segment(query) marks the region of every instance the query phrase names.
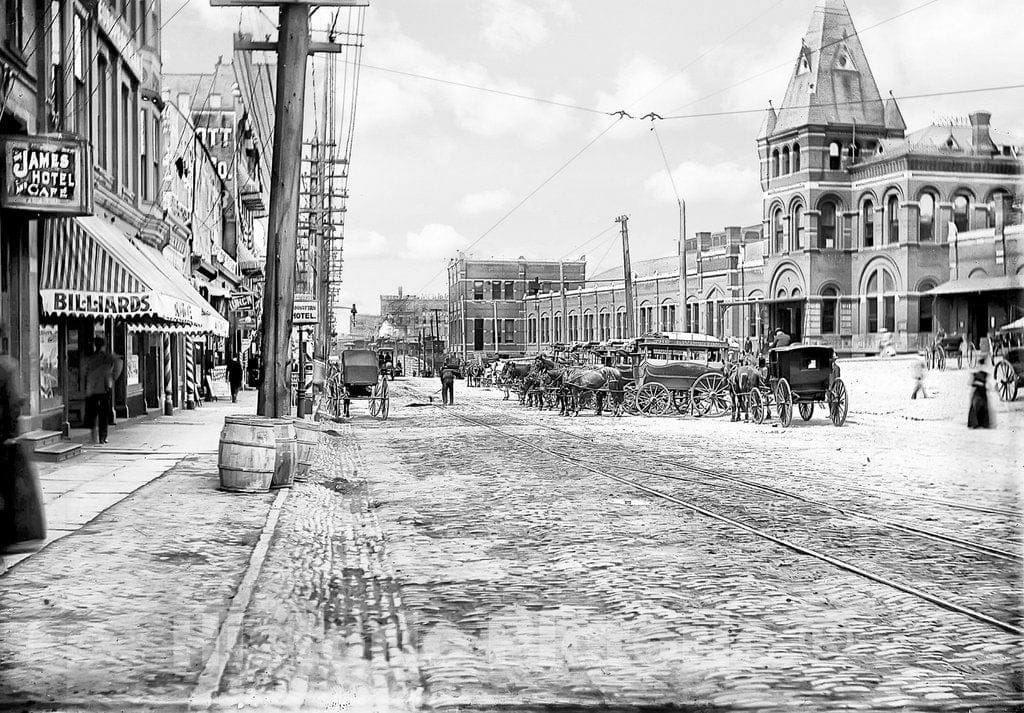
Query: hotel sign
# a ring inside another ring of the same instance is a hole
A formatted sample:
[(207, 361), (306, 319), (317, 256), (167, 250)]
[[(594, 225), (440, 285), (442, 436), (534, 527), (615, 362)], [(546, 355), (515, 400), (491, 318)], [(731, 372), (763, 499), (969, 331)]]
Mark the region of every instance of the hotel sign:
[(0, 196), (0, 207), (42, 213), (66, 215), (89, 215), (92, 211), (92, 193), (88, 142), (79, 138), (54, 138), (42, 136), (4, 136), (0, 145), (3, 156), (3, 187)]

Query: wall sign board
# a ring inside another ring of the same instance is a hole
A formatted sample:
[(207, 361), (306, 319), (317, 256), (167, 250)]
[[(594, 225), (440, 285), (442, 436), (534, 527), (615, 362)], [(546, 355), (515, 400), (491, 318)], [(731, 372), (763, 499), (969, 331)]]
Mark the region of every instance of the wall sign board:
[(92, 182), (89, 144), (83, 139), (76, 137), (71, 138), (38, 136), (4, 136), (0, 142), (0, 149), (3, 155), (3, 182), (0, 194), (0, 207), (46, 214), (75, 215), (90, 215), (92, 211)]

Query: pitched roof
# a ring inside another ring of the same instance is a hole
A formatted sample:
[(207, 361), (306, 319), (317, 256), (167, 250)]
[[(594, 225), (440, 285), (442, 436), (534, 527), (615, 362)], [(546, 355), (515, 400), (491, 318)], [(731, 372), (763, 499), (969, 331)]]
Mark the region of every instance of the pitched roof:
[[(678, 274), (679, 258), (675, 255), (631, 262), (632, 273), (640, 278), (651, 277), (657, 275), (663, 275)], [(587, 283), (623, 279), (622, 265), (605, 270), (588, 278)]]
[[(884, 139), (880, 142), (882, 149), (880, 155), (882, 159), (896, 155), (929, 153), (934, 154), (954, 154), (992, 156), (993, 146), (974, 147), (973, 128), (967, 125), (932, 124), (907, 135), (905, 139)], [(1024, 139), (1001, 130), (989, 129), (990, 142), (996, 147), (1010, 146), (1016, 149), (1018, 153), (1024, 151)]]
[(812, 14), (811, 20), (794, 63), (793, 72), (774, 129), (775, 133), (810, 124), (856, 124), (899, 129), (904, 129), (898, 110), (887, 113), (847, 6), (844, 0), (819, 0)]

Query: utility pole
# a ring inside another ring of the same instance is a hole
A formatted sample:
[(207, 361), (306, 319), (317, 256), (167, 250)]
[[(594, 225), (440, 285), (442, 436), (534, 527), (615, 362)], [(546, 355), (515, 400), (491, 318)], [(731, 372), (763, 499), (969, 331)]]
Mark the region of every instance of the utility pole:
[(310, 42), (308, 5), (284, 4), (280, 10), (275, 121), (271, 175), (271, 187), (264, 301), (264, 328), (262, 339), (265, 375), (259, 391), (258, 412), (261, 416), (284, 417), (289, 414), (290, 360), (290, 341), (293, 323), (295, 268), (298, 214), (299, 183), (301, 162), (294, 159), (301, 154), (306, 62)]
[(366, 7), (366, 0), (314, 0), (304, 3), (268, 0), (209, 0), (212, 7), (279, 6), (279, 35), (276, 43), (235, 40), (234, 49), (244, 51), (277, 51), (277, 77), (266, 266), (263, 317), (262, 349), (265, 371), (258, 397), (258, 414), (268, 417), (284, 417), (289, 414), (290, 366), (290, 342), (293, 325), (293, 317), (301, 168), (302, 132), (305, 101), (306, 60), (311, 50), (318, 52), (341, 52), (345, 46), (335, 43), (310, 43), (310, 11), (315, 6)]
[(686, 212), (685, 201), (677, 196), (677, 200), (679, 207), (679, 244), (678, 248), (679, 266), (679, 281), (680, 305), (682, 312), (680, 324), (683, 332), (690, 332), (688, 308), (688, 288), (686, 275), (687, 265), (687, 255), (685, 242), (686, 228)]
[[(560, 259), (559, 263), (561, 296), (561, 320), (559, 330), (558, 339), (553, 339), (553, 342), (568, 342), (568, 326), (567, 299), (564, 270), (564, 263)], [(555, 324), (560, 324), (556, 320)]]
[(627, 338), (631, 339), (637, 336), (636, 334), (634, 308), (633, 289), (628, 237), (628, 216), (624, 215), (620, 215), (614, 220), (620, 224), (622, 240), (624, 277), (627, 324)]

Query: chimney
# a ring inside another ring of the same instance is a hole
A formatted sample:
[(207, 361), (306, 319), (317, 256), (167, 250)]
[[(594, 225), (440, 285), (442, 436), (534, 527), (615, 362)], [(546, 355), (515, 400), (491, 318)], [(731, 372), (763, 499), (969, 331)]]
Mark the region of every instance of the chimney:
[(996, 152), (996, 148), (991, 139), (990, 134), (990, 123), (991, 113), (984, 111), (975, 111), (968, 116), (972, 127), (972, 143), (975, 153), (986, 155), (990, 155)]

